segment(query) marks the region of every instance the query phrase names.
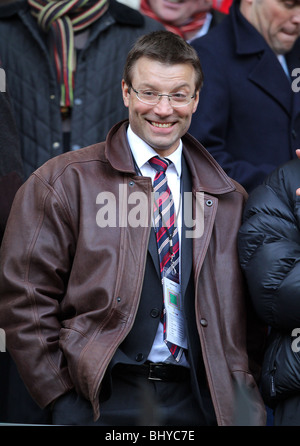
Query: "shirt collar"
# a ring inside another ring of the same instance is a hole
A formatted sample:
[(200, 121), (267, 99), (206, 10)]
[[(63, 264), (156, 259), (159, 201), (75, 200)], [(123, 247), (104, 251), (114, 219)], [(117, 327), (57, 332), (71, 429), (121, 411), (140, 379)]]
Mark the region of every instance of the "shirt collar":
[[(129, 124), (128, 128), (127, 133), (128, 140), (133, 156), (138, 167), (140, 169), (154, 156), (158, 155), (156, 151), (143, 140), (134, 133)], [(179, 146), (172, 154), (167, 157), (173, 164), (176, 170), (177, 176), (180, 177), (181, 175), (181, 167), (182, 145), (182, 141), (180, 140)]]

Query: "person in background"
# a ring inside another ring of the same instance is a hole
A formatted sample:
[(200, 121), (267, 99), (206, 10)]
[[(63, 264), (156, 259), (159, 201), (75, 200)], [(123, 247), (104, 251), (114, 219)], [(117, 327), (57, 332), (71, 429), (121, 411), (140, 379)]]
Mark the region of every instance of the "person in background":
[(32, 396), (41, 407), (51, 407), (53, 424), (118, 426), (153, 425), (174, 426), (265, 425), (265, 410), (257, 385), (265, 334), (251, 308), (237, 256), (237, 235), (247, 194), (241, 186), (229, 178), (202, 146), (187, 133), (192, 115), (197, 107), (203, 76), (198, 54), (183, 38), (169, 31), (157, 31), (139, 38), (129, 53), (125, 64), (121, 94), (130, 119), (115, 124), (103, 142), (51, 159), (31, 175), (18, 192), (11, 211), (1, 253), (0, 278), (0, 326), (6, 330), (7, 345)]
[(249, 192), (262, 182), (266, 176), (278, 166), (295, 157), (295, 150), (300, 148), (300, 95), (294, 87), (297, 87), (294, 69), (300, 67), (300, 0), (235, 0), (228, 15), (219, 26), (206, 35), (191, 42), (200, 58), (205, 75), (205, 82), (200, 96), (198, 108), (192, 119), (190, 133), (200, 141), (230, 176), (239, 182)]
[(143, 15), (138, 11), (114, 0), (67, 0), (50, 2), (50, 0), (3, 0), (0, 7), (0, 52), (6, 71), (7, 80), (11, 88), (11, 100), (21, 141), (21, 148), (25, 178), (47, 160), (66, 151), (75, 150), (103, 139), (112, 125), (119, 120), (127, 118), (126, 109), (120, 98), (120, 85), (122, 77), (122, 69), (128, 52), (137, 37), (153, 30), (164, 29), (161, 24)]
[[(247, 202), (244, 213), (243, 224), (240, 229), (238, 245), (241, 265), (244, 272), (255, 309), (258, 315), (270, 328), (268, 347), (265, 353), (261, 386), (264, 400), (274, 412), (274, 426), (300, 426), (300, 396), (299, 338), (300, 316), (299, 293), (300, 279), (300, 191), (299, 187), (300, 159), (294, 159), (278, 167), (266, 178), (264, 182), (252, 191)], [(297, 150), (297, 156), (300, 157), (300, 150)]]
[(196, 38), (201, 36), (207, 33), (209, 29), (221, 22), (226, 15), (212, 8), (213, 0), (174, 0), (170, 1), (162, 0), (141, 0), (140, 5), (140, 11), (144, 14), (162, 23), (166, 29), (179, 35), (189, 42)]
[[(23, 168), (20, 147), (19, 135), (16, 126), (15, 121), (11, 107), (8, 91), (6, 90), (6, 78), (4, 68), (0, 66), (0, 245), (1, 243), (7, 220), (12, 202), (16, 192), (23, 182)], [(2, 91), (2, 84), (5, 88)]]
[[(5, 71), (0, 65), (0, 246), (1, 244), (7, 221), (12, 202), (17, 191), (23, 182), (23, 168), (20, 147), (19, 135), (15, 123), (14, 117), (11, 108)], [(6, 421), (9, 395), (8, 389), (9, 383), (9, 375), (12, 367), (12, 361), (7, 351), (0, 350), (0, 422)]]

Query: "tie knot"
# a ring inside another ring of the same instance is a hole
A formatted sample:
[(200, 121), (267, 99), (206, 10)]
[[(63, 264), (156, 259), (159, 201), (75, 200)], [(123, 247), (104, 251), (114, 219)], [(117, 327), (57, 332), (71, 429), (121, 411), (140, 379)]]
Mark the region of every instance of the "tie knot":
[(155, 156), (149, 160), (149, 164), (158, 172), (165, 172), (171, 161), (165, 158), (162, 158), (158, 156)]

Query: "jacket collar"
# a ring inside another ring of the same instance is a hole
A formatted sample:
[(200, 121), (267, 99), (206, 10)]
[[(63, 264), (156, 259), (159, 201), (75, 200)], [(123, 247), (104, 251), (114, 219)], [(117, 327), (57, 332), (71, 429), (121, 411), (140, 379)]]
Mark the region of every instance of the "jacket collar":
[[(232, 23), (236, 49), (236, 53), (242, 55), (260, 53), (271, 49), (262, 36), (255, 28), (242, 14), (239, 9), (240, 5), (239, 0), (235, 0), (231, 6), (229, 15)], [(285, 55), (287, 60), (295, 62), (290, 65), (297, 68), (298, 66), (300, 58), (299, 52), (300, 44), (300, 37), (296, 42), (294, 48), (290, 52)]]
[[(210, 194), (222, 194), (234, 191), (236, 188), (234, 183), (201, 144), (189, 134), (185, 134), (182, 139), (183, 145), (183, 153), (191, 174), (194, 192), (206, 192)], [(115, 125), (110, 131), (106, 140), (105, 155), (107, 160), (112, 167), (117, 170), (128, 174), (135, 175), (135, 169), (133, 160), (127, 138), (127, 133), (128, 119)]]
[[(109, 0), (109, 7), (101, 19), (92, 24), (90, 28), (90, 34), (85, 49), (90, 45), (92, 41), (96, 39), (101, 32), (113, 25), (117, 23), (133, 27), (141, 27), (144, 25), (145, 19), (143, 15), (138, 11), (123, 4), (115, 0)], [(18, 14), (23, 23), (26, 25), (45, 53), (47, 58), (49, 57), (44, 33), (41, 30), (38, 26), (36, 20), (30, 12), (30, 8), (27, 0), (19, 0), (9, 4), (0, 6), (0, 18), (9, 17)]]
[(29, 6), (26, 0), (18, 0), (18, 1), (0, 6), (0, 18), (8, 17), (12, 16), (17, 13), (21, 10), (24, 10), (29, 9)]
[[(248, 74), (249, 81), (255, 84), (260, 88), (268, 93), (274, 100), (278, 101), (288, 114), (291, 115), (293, 97), (289, 81), (281, 66), (276, 55), (259, 32), (255, 28), (242, 14), (239, 9), (239, 1), (235, 1), (230, 10), (230, 17), (233, 28), (233, 32), (235, 41), (236, 55), (253, 55), (257, 62), (253, 64), (252, 68)], [(278, 85), (282, 85), (284, 88), (278, 88)]]
[[(109, 0), (109, 11), (114, 20), (119, 23), (131, 26), (135, 26), (139, 27), (144, 25), (144, 18), (142, 14), (137, 10), (129, 7), (115, 0)], [(29, 6), (26, 0), (18, 0), (14, 2), (1, 6), (0, 7), (0, 17), (8, 17), (13, 15), (21, 10), (29, 10)]]
[(129, 7), (115, 0), (109, 0), (109, 8), (103, 16), (103, 20), (99, 20), (92, 24), (91, 28), (91, 32), (88, 41), (87, 45), (99, 35), (99, 33), (116, 23), (122, 25), (138, 28), (144, 26), (145, 19), (143, 15), (137, 10)]
[(244, 17), (240, 11), (240, 1), (234, 1), (231, 8), (229, 13), (231, 20), (235, 40), (236, 48), (236, 53), (242, 55), (259, 53), (264, 51), (270, 48), (262, 36), (250, 22)]
[[(145, 19), (143, 15), (137, 10), (129, 7), (115, 0), (109, 0), (109, 7), (105, 15), (105, 21), (102, 20), (92, 25), (91, 27), (96, 34), (97, 35), (99, 31), (99, 23), (100, 25), (100, 31), (114, 23), (119, 23), (123, 25), (135, 27), (141, 27), (145, 24)], [(27, 0), (18, 0), (14, 2), (1, 6), (0, 7), (0, 18), (9, 17), (15, 14), (29, 13), (30, 9)]]
[(109, 8), (103, 16), (103, 20), (99, 20), (92, 24), (91, 31), (86, 47), (88, 47), (92, 41), (98, 37), (98, 35), (106, 29), (115, 24), (118, 24), (136, 28), (142, 27), (144, 25), (145, 19), (143, 15), (137, 10), (129, 7), (115, 0), (109, 0)]
[(109, 11), (115, 20), (118, 23), (136, 27), (140, 27), (144, 25), (145, 20), (143, 15), (137, 10), (115, 0), (110, 0), (110, 4)]

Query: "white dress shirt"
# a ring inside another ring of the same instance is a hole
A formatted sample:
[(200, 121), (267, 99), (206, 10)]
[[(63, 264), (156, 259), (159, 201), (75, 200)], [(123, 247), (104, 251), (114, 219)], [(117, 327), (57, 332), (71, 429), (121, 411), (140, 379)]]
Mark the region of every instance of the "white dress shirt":
[(187, 40), (188, 43), (190, 43), (197, 38), (204, 36), (208, 32), (212, 19), (212, 14), (209, 12), (208, 12), (204, 23), (203, 25), (197, 33), (197, 34), (192, 37), (192, 38)]
[[(181, 242), (182, 211), (181, 210), (182, 206), (181, 193), (181, 174), (182, 168), (181, 164), (182, 148), (182, 141), (180, 140), (179, 146), (171, 155), (167, 157), (172, 163), (167, 168), (166, 173), (168, 184), (173, 196), (178, 227), (179, 243)], [(155, 150), (133, 132), (129, 124), (127, 133), (128, 141), (136, 164), (140, 174), (151, 178), (153, 182), (156, 172), (154, 168), (152, 168), (148, 162), (153, 156), (157, 156), (158, 154)], [(163, 324), (159, 322), (158, 328), (154, 342), (148, 358), (149, 361), (157, 363), (158, 362), (170, 362), (175, 363), (175, 361), (163, 340)], [(188, 366), (188, 364), (184, 354), (178, 364), (181, 365)]]

